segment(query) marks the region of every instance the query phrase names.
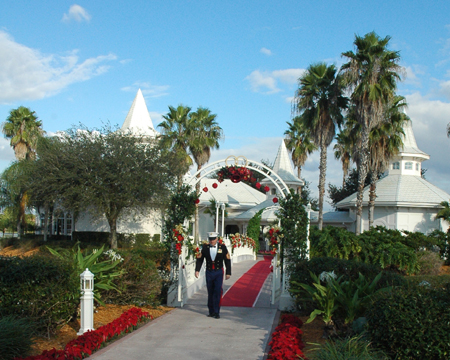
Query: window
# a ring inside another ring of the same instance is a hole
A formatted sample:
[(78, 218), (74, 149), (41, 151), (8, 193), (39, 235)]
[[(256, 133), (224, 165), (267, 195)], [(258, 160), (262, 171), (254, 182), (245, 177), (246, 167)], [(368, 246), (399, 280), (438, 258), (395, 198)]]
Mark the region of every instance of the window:
[(276, 195), (276, 189), (274, 188), (271, 189), (271, 194), (274, 195)]
[(399, 162), (394, 162), (393, 165), (393, 169), (400, 169), (400, 165)]
[(419, 163), (416, 163), (416, 171), (419, 171)]
[(413, 168), (413, 163), (411, 162), (406, 162), (405, 165), (405, 170), (412, 170)]

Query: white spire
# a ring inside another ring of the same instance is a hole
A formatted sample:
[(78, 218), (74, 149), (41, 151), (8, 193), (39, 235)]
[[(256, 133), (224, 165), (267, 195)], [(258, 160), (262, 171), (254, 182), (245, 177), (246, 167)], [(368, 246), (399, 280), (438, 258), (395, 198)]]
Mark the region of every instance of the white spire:
[(136, 135), (141, 135), (154, 137), (158, 134), (154, 128), (153, 124), (148, 111), (141, 89), (139, 89), (129, 111), (125, 120), (121, 128), (122, 131), (126, 131), (131, 130), (132, 133)]
[(400, 155), (415, 155), (425, 159), (429, 159), (429, 155), (424, 152), (418, 148), (413, 130), (412, 126), (411, 121), (408, 121), (403, 128), (405, 135), (403, 136), (402, 134), (403, 145), (402, 149), (399, 151)]

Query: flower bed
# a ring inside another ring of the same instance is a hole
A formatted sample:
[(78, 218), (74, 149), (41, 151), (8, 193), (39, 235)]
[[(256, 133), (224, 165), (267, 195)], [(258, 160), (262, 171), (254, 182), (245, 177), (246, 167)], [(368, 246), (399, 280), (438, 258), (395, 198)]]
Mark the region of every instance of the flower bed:
[(99, 349), (104, 346), (107, 342), (112, 340), (120, 335), (128, 333), (134, 330), (140, 322), (146, 319), (154, 319), (149, 313), (135, 307), (123, 313), (120, 317), (108, 324), (101, 327), (96, 330), (86, 332), (68, 343), (63, 350), (57, 350), (54, 348), (50, 350), (46, 350), (40, 355), (28, 357), (22, 360), (52, 360), (56, 359), (60, 360), (64, 359), (71, 360), (79, 360), (90, 356), (94, 351)]
[(299, 328), (304, 324), (299, 318), (293, 315), (282, 315), (281, 324), (277, 326), (272, 336), (272, 339), (269, 344), (271, 348), (267, 359), (285, 360), (296, 359), (300, 358), (308, 360), (302, 350), (305, 346), (302, 340), (302, 336), (303, 332)]

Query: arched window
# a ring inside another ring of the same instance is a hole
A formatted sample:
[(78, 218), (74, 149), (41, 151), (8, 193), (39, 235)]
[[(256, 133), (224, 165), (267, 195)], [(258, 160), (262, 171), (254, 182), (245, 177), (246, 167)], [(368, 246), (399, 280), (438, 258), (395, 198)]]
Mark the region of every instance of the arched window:
[(406, 162), (405, 165), (405, 170), (412, 170), (413, 168), (413, 163), (411, 162)]
[(400, 169), (400, 163), (398, 162), (394, 162), (392, 166), (392, 167), (395, 171), (395, 169)]

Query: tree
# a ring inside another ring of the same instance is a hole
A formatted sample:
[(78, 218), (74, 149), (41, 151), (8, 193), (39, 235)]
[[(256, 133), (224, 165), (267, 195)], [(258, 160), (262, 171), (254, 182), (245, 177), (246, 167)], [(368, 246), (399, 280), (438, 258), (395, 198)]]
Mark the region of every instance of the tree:
[(343, 175), (343, 186), (345, 186), (345, 182), (348, 176), (349, 171), (351, 166), (353, 143), (351, 138), (348, 133), (348, 128), (344, 128), (336, 137), (336, 144), (333, 146), (335, 159), (340, 160), (342, 165)]
[(286, 137), (285, 142), (287, 148), (291, 153), (292, 160), (294, 165), (297, 169), (297, 177), (301, 180), (301, 171), (309, 155), (311, 155), (316, 149), (317, 151), (317, 146), (312, 142), (306, 128), (302, 127), (302, 123), (299, 118), (294, 118), (292, 122), (293, 123), (287, 122), (289, 128), (285, 132)]
[(299, 80), (299, 88), (296, 92), (294, 102), (296, 112), (303, 128), (309, 129), (310, 136), (315, 145), (320, 149), (319, 202), (319, 214), (318, 225), (320, 231), (323, 225), (323, 206), (325, 187), (327, 159), (327, 148), (335, 137), (336, 129), (343, 121), (342, 110), (346, 108), (348, 99), (343, 94), (343, 89), (341, 80), (334, 65), (327, 66), (325, 63), (311, 64)]
[(152, 209), (160, 209), (166, 204), (176, 184), (176, 179), (180, 172), (180, 157), (163, 148), (157, 139), (140, 140), (128, 133), (112, 130), (109, 126), (99, 130), (91, 130), (84, 128), (80, 130), (72, 129), (54, 138), (50, 146), (44, 146), (40, 149), (38, 158), (30, 169), (30, 185), (36, 201), (47, 193), (55, 197), (62, 207), (73, 212), (89, 211), (93, 216), (106, 218), (110, 228), (110, 235), (109, 239), (111, 248), (117, 248), (117, 220), (123, 216), (137, 216)]
[[(446, 222), (450, 224), (450, 204), (448, 201), (444, 201), (439, 204), (443, 207), (443, 208), (439, 210), (436, 216), (436, 218), (445, 220)], [(447, 231), (450, 235), (450, 225)]]
[(5, 208), (10, 208), (14, 217), (19, 237), (23, 235), (23, 231), (26, 224), (26, 218), (25, 213), (29, 203), (27, 178), (25, 162), (19, 161), (11, 164), (2, 174), (0, 180), (0, 205)]
[(446, 128), (447, 132), (447, 136), (450, 137), (450, 121), (447, 125), (447, 130)]
[[(223, 137), (223, 133), (222, 129), (215, 120), (217, 116), (216, 114), (212, 114), (210, 110), (206, 108), (199, 107), (196, 111), (190, 114), (190, 120), (193, 130), (188, 141), (189, 150), (192, 155), (197, 166), (197, 171), (200, 171), (203, 165), (209, 161), (211, 154), (211, 149), (219, 149), (219, 142)], [(199, 240), (199, 218), (198, 205), (197, 203), (195, 214), (195, 229), (194, 238), (196, 242)], [(196, 192), (200, 194), (200, 184), (199, 181), (196, 185)], [(200, 179), (200, 172), (196, 177)]]
[[(158, 125), (162, 130), (162, 134), (160, 138), (164, 147), (169, 150), (175, 152), (182, 162), (185, 167), (186, 172), (193, 163), (188, 151), (189, 146), (194, 129), (194, 123), (189, 115), (192, 108), (180, 105), (176, 108), (169, 106), (169, 112), (162, 116), (165, 120)], [(178, 187), (181, 187), (183, 182), (182, 177), (185, 174), (181, 173), (178, 177)]]
[(397, 80), (401, 80), (399, 73), (401, 68), (398, 64), (400, 57), (399, 52), (386, 49), (391, 37), (380, 38), (374, 31), (362, 37), (356, 35), (354, 43), (357, 52), (347, 51), (342, 54), (349, 61), (342, 66), (342, 73), (348, 87), (352, 91), (351, 100), (354, 107), (356, 121), (361, 125), (361, 131), (359, 147), (360, 158), (358, 169), (359, 170), (357, 203), (356, 234), (361, 234), (361, 223), (363, 192), (365, 180), (368, 172), (369, 156), (369, 135), (371, 130), (383, 120), (386, 106), (395, 94)]
[(3, 125), (2, 131), (6, 138), (10, 138), (10, 144), (14, 151), (17, 160), (22, 160), (26, 158), (34, 159), (36, 146), (38, 138), (44, 134), (42, 127), (42, 122), (36, 117), (35, 112), (23, 106), (21, 106), (16, 109), (11, 110), (9, 115)]

